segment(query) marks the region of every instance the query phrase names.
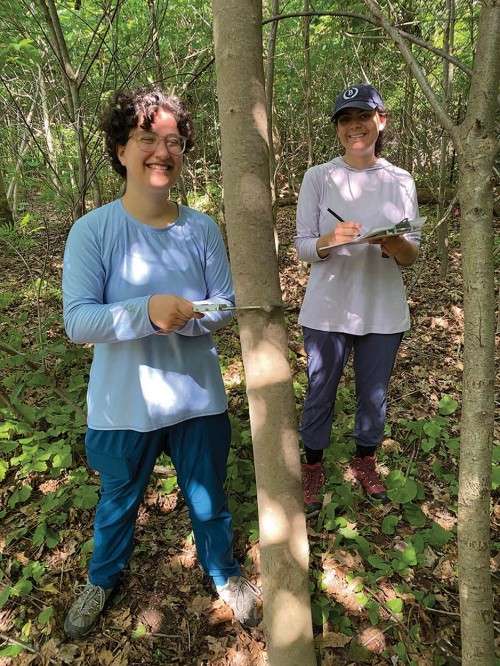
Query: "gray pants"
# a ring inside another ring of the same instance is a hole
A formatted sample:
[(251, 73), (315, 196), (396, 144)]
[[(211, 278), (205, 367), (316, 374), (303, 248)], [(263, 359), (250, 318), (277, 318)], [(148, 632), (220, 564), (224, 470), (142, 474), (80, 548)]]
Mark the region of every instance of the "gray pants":
[(354, 436), (358, 445), (372, 447), (379, 444), (383, 436), (387, 405), (387, 391), (395, 360), (403, 333), (385, 334), (370, 334), (359, 336), (333, 332), (326, 332), (303, 327), (305, 349), (307, 354), (308, 391), (304, 406), (300, 432), (303, 442), (308, 448), (316, 450), (327, 448), (329, 444), (337, 389), (343, 371), (352, 349), (354, 350), (354, 367), (357, 403)]

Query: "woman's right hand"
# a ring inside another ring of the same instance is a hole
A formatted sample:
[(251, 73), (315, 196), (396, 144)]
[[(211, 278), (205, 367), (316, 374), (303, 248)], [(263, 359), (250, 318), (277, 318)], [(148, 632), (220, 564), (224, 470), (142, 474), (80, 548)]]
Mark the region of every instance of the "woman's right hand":
[(165, 333), (173, 332), (181, 328), (191, 319), (200, 319), (205, 315), (193, 311), (193, 303), (181, 297), (167, 294), (152, 295), (148, 304), (148, 312), (151, 322)]
[(322, 258), (327, 257), (329, 250), (323, 248), (340, 245), (354, 240), (360, 233), (362, 225), (351, 221), (347, 221), (342, 223), (338, 223), (333, 231), (319, 238), (316, 245), (318, 255)]

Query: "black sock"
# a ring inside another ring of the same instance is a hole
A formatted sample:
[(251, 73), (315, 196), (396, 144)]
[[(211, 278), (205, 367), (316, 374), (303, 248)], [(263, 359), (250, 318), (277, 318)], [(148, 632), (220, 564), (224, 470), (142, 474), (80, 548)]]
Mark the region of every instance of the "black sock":
[(323, 449), (317, 450), (311, 449), (305, 445), (304, 447), (307, 464), (314, 464), (322, 461), (323, 457)]
[(358, 443), (356, 446), (356, 456), (362, 458), (374, 455), (375, 452), (377, 447), (375, 446), (360, 446)]

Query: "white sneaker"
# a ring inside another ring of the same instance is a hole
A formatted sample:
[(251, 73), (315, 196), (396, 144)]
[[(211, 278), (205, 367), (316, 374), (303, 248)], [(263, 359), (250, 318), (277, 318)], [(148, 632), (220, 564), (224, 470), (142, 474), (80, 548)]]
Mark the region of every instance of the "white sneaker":
[(231, 576), (226, 584), (220, 587), (216, 587), (217, 593), (233, 611), (235, 618), (244, 625), (250, 627), (258, 625), (260, 621), (257, 605), (257, 600), (260, 595), (259, 589), (246, 578), (243, 576)]

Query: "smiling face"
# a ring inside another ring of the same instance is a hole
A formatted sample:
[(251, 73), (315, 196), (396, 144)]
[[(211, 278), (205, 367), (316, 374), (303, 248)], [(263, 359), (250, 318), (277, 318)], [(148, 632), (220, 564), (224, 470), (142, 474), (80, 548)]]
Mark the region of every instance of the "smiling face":
[(141, 121), (130, 133), (127, 144), (117, 146), (117, 155), (120, 162), (126, 169), (127, 191), (133, 191), (139, 193), (163, 194), (168, 192), (175, 184), (181, 172), (184, 156), (172, 154), (168, 149), (164, 140), (160, 141), (149, 150), (145, 150), (145, 142), (140, 143), (139, 139), (153, 134), (164, 139), (165, 137), (180, 136), (176, 120), (173, 114), (160, 108), (156, 113), (150, 130), (146, 131), (140, 127)]
[(347, 108), (340, 113), (337, 119), (337, 135), (345, 151), (347, 157), (375, 159), (375, 146), (379, 133), (385, 128), (386, 122), (386, 117), (382, 115), (377, 111), (354, 108)]

